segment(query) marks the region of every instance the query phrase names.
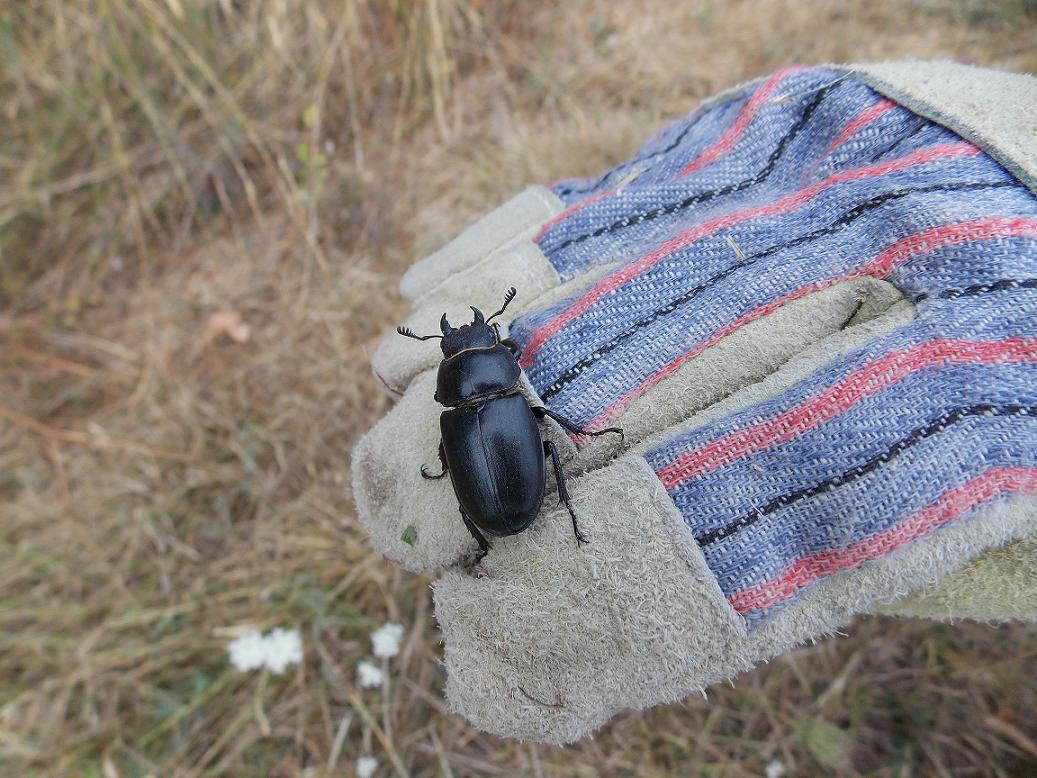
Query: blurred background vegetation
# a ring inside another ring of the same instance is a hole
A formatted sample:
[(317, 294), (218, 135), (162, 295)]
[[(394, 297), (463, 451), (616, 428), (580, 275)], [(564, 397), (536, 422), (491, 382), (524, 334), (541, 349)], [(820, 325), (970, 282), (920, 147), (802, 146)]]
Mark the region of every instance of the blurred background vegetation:
[[(389, 405), (370, 377), (367, 354), (404, 311), (394, 285), (406, 266), (528, 183), (593, 173), (629, 154), (645, 137), (710, 94), (788, 64), (900, 57), (943, 57), (1037, 73), (1037, 7), (1032, 0), (875, 2), (663, 2), (491, 0), (7, 0), (0, 11), (0, 775), (351, 775), (361, 754), (379, 758), (379, 775), (759, 775), (776, 760), (792, 775), (1022, 775), (1037, 771), (1037, 629), (860, 619), (848, 636), (791, 653), (702, 699), (620, 716), (594, 739), (563, 750), (505, 741), (477, 733), (442, 708), (439, 645), (426, 580), (397, 570), (377, 556), (355, 522), (348, 481), (350, 447)], [(225, 644), (244, 628), (300, 627), (307, 658), (283, 676), (240, 675), (228, 667)], [(355, 663), (370, 654), (369, 633), (387, 619), (405, 624), (407, 637), (382, 689), (358, 689)]]

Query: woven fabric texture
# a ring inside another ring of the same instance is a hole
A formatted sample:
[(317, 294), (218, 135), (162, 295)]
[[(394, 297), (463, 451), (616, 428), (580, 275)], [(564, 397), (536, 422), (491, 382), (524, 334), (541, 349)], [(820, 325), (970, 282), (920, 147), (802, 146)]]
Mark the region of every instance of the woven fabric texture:
[(824, 577), (888, 554), (989, 502), (1014, 493), (1037, 493), (1037, 200), (979, 148), (884, 98), (852, 77), (825, 70), (793, 69), (754, 84), (742, 97), (698, 112), (656, 135), (635, 157), (597, 178), (559, 182), (552, 188), (568, 208), (540, 230), (536, 242), (564, 280), (602, 262), (620, 266), (575, 295), (513, 321), (509, 334), (523, 347), (521, 364), (549, 408), (593, 427), (613, 421), (636, 399), (728, 334), (788, 302), (846, 279), (868, 275), (890, 281), (919, 306), (915, 321), (816, 373), (776, 398), (667, 442), (646, 457), (691, 528), (727, 599), (754, 628)]

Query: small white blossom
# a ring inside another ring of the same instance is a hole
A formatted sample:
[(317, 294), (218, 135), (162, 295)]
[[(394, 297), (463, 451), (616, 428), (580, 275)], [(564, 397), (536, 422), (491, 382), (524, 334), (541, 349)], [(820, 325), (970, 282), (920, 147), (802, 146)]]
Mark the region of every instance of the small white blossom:
[(281, 674), (289, 664), (296, 664), (302, 662), (303, 656), (301, 637), (297, 629), (287, 630), (279, 628), (274, 630), (266, 637), (267, 649), (266, 666), (275, 674)]
[(228, 651), (231, 663), (241, 672), (246, 672), (260, 668), (265, 664), (266, 653), (264, 639), (259, 631), (252, 631), (242, 635), (229, 644)]
[(775, 759), (768, 763), (765, 768), (765, 778), (781, 778), (785, 775), (786, 771), (785, 765), (779, 760)]
[(361, 687), (368, 688), (372, 688), (380, 686), (383, 682), (384, 677), (381, 668), (374, 664), (366, 661), (360, 661), (357, 666), (358, 672), (358, 682)]
[(298, 630), (288, 630), (277, 628), (264, 637), (259, 631), (251, 631), (234, 640), (227, 648), (231, 662), (241, 673), (265, 667), (275, 674), (282, 674), (289, 664), (300, 663), (303, 658), (302, 641)]
[(388, 659), (396, 656), (399, 652), (400, 645), (405, 631), (402, 625), (394, 623), (386, 623), (372, 634), (373, 653), (378, 657)]
[(356, 773), (359, 778), (371, 778), (378, 766), (378, 762), (376, 758), (368, 756), (364, 756), (357, 759), (356, 766)]

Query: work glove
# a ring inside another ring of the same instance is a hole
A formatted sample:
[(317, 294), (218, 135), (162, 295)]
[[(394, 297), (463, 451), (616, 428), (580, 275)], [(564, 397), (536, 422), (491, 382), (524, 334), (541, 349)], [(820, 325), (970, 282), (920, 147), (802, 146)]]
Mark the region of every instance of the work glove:
[(493, 542), (485, 557), (460, 515), (450, 479), (425, 480), (420, 469), (438, 470), (440, 404), (435, 401), (437, 345), (389, 334), (373, 356), (374, 371), (399, 402), (354, 450), (353, 485), (359, 516), (381, 553), (410, 571), (444, 571), (434, 585), (436, 615), (444, 634), (448, 702), (477, 726), (493, 733), (555, 743), (575, 741), (619, 711), (680, 699), (808, 640), (833, 633), (859, 613), (876, 611), (991, 621), (1037, 617), (1037, 176), (1035, 79), (942, 63), (892, 64), (788, 70), (725, 93), (655, 136), (629, 160), (599, 176), (528, 189), (407, 272), (400, 285), (413, 310), (404, 325), (417, 334), (438, 333), (444, 312), (455, 326), (472, 316), (469, 305), (495, 311), (512, 285), (519, 295), (497, 322), (516, 346), (526, 400), (591, 431), (620, 426), (626, 435), (582, 436), (545, 417), (542, 435), (559, 449), (572, 509), (589, 544), (577, 544), (571, 515), (553, 490), (528, 530)]

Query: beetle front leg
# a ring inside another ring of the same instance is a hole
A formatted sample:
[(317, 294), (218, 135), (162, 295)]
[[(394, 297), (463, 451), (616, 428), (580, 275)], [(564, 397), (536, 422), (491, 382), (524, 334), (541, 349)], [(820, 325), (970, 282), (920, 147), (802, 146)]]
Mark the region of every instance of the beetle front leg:
[(599, 436), (611, 432), (618, 433), (622, 442), (624, 436), (623, 429), (616, 427), (610, 427), (595, 431), (586, 430), (580, 427), (574, 422), (542, 406), (530, 408), (535, 416), (541, 419), (545, 416), (549, 417), (557, 422), (564, 428), (573, 434), (591, 436)]
[(512, 353), (516, 359), (516, 360), (520, 358), (522, 351), (518, 343), (509, 338), (507, 338), (500, 341), (502, 345), (506, 346)]
[(556, 479), (559, 495), (559, 502), (564, 504), (568, 511), (572, 521), (573, 529), (578, 545), (589, 542), (579, 529), (576, 516), (571, 505), (570, 498), (567, 488), (564, 474), (562, 470), (560, 458), (555, 444), (550, 441), (544, 441), (545, 456), (551, 459)]
[(442, 472), (435, 475), (428, 473), (426, 465), (421, 465), (421, 474), (424, 479), (429, 480), (435, 480), (440, 479), (446, 475), (448, 470), (445, 456), (445, 452), (442, 440), (438, 450), (439, 456), (442, 466)]
[(459, 510), (466, 527), (470, 533), (475, 539), (479, 545), (480, 551), (474, 563), (479, 564), (489, 551), (491, 546), (477, 526), (474, 523), (461, 506), (459, 506)]
[(494, 322), (491, 326), (496, 334), (497, 341), (508, 348), (512, 353), (516, 360), (521, 356), (521, 348), (517, 342), (509, 338), (501, 338), (500, 328), (498, 324)]

